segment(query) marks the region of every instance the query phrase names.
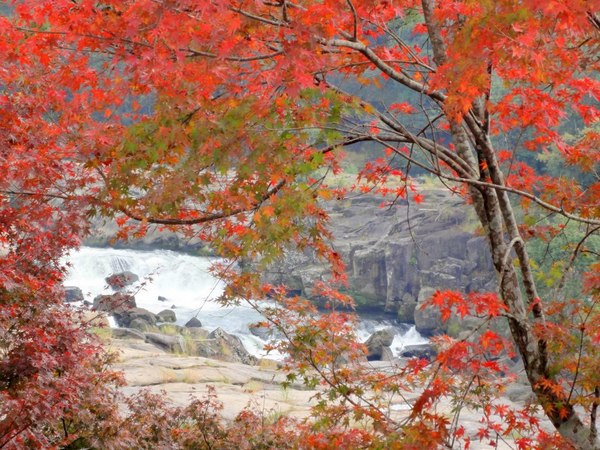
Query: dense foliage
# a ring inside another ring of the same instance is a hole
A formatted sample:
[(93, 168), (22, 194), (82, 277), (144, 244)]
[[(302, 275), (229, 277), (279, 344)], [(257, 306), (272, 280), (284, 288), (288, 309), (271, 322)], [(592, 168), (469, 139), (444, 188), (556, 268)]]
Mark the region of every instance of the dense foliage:
[[(226, 442), (246, 442), (251, 448), (296, 447), (321, 448), (434, 448), (511, 436), (518, 448), (600, 448), (595, 420), (599, 403), (600, 283), (598, 258), (582, 262), (581, 255), (598, 255), (594, 237), (600, 227), (598, 127), (600, 4), (597, 0), (399, 1), (326, 0), (322, 1), (61, 0), (13, 1), (9, 16), (0, 18), (0, 244), (2, 263), (0, 267), (0, 447), (25, 447), (228, 448)], [(228, 283), (223, 302), (272, 296), (282, 307), (263, 310), (268, 322), (288, 337), (280, 346), (289, 353), (290, 379), (323, 386), (312, 424), (301, 428), (284, 420), (255, 433), (256, 416), (243, 412), (240, 427), (229, 428), (216, 418), (212, 403), (197, 403), (163, 421), (153, 398), (132, 399), (130, 419), (118, 416), (113, 395), (118, 380), (105, 366), (106, 358), (82, 323), (61, 307), (61, 255), (80, 244), (95, 214), (117, 218), (123, 238), (143, 235), (150, 226), (173, 227), (206, 240), (221, 255), (234, 262), (214, 269)], [(390, 199), (422, 200), (409, 172), (415, 166), (434, 175), (472, 203), (490, 247), (498, 279), (498, 292), (467, 295), (439, 291), (429, 302), (444, 315), (475, 316), (484, 321), (479, 333), (461, 342), (440, 336), (435, 361), (413, 360), (395, 374), (374, 373), (359, 363), (364, 349), (353, 339), (353, 316), (343, 313), (319, 314), (306, 300), (286, 297), (284, 287), (262, 285), (259, 271), (292, 249), (311, 250), (331, 265), (331, 279), (315, 287), (315, 294), (349, 306), (353, 301), (335, 290), (345, 281), (344, 265), (331, 244), (323, 202), (343, 197), (346, 189), (327, 186), (328, 174), (342, 171), (345, 146), (371, 142), (353, 190), (373, 190)], [(509, 379), (499, 357), (514, 350), (522, 361), (539, 407), (561, 435), (555, 438), (540, 427), (535, 404), (514, 412), (495, 399)], [(531, 260), (526, 240), (554, 241), (569, 234), (560, 250), (568, 259), (559, 271), (575, 274), (576, 284), (561, 275), (547, 281), (553, 289), (538, 290), (540, 263)], [(387, 409), (391, 397), (414, 391), (421, 393), (407, 418), (400, 420)], [(460, 425), (460, 411), (467, 406), (482, 411), (482, 427), (475, 436)], [(508, 323), (513, 344), (492, 330), (497, 321)], [(382, 87), (395, 93), (388, 99), (364, 94)], [(453, 414), (436, 409), (442, 398), (454, 404)], [(146, 415), (134, 402), (142, 402), (158, 416)]]

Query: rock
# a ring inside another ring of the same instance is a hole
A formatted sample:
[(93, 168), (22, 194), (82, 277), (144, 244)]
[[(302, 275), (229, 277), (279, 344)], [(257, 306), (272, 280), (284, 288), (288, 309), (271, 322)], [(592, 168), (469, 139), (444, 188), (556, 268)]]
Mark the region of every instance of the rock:
[(403, 348), (400, 353), (400, 356), (406, 358), (411, 358), (415, 357), (417, 358), (430, 360), (435, 357), (437, 353), (434, 347), (430, 344), (417, 344), (413, 345), (408, 345)]
[(162, 296), (158, 296), (158, 301), (165, 302), (169, 301), (168, 300), (166, 297)]
[(115, 328), (111, 330), (113, 338), (130, 339), (136, 339), (145, 340), (144, 333), (136, 329), (128, 328)]
[(425, 336), (431, 336), (442, 333), (444, 330), (444, 326), (441, 319), (441, 314), (438, 308), (431, 306), (422, 307), (436, 291), (435, 289), (428, 287), (424, 287), (419, 292), (417, 304), (414, 314), (414, 318), (416, 329), (419, 333)]
[(392, 350), (388, 347), (383, 347), (380, 358), (378, 359), (381, 361), (393, 361), (395, 357), (394, 356)]
[(244, 364), (253, 365), (257, 364), (257, 359), (249, 353), (244, 347), (240, 339), (236, 336), (228, 334), (220, 328), (218, 328), (209, 334), (206, 340), (195, 341), (196, 348), (194, 353), (199, 356), (233, 362), (240, 362)]
[(171, 307), (171, 309), (176, 309), (176, 305), (174, 303)]
[(161, 311), (157, 314), (158, 320), (158, 321), (165, 322), (176, 322), (176, 316), (175, 312), (170, 309), (166, 309)]
[(185, 353), (185, 342), (181, 336), (175, 336), (167, 335), (156, 333), (145, 333), (145, 341), (153, 344), (168, 351), (178, 353)]
[(398, 322), (405, 323), (415, 323), (415, 312), (417, 305), (416, 300), (411, 302), (403, 302), (398, 306), (397, 313), (397, 318)]
[[(391, 353), (390, 346), (394, 340), (395, 330), (390, 327), (375, 332), (369, 337), (365, 343), (368, 351), (367, 358), (369, 361), (378, 360), (383, 360), (384, 355), (389, 360), (394, 356), (389, 357)], [(386, 348), (390, 352), (386, 353)]]
[(119, 273), (113, 274), (105, 278), (105, 280), (107, 283), (113, 290), (118, 291), (122, 290), (123, 288), (132, 284), (139, 280), (139, 276), (129, 271), (125, 271)]
[(167, 334), (181, 334), (181, 335), (185, 334), (186, 330), (186, 328), (172, 323), (162, 323), (158, 325), (158, 328), (162, 333)]
[(144, 321), (147, 325), (152, 326), (156, 325), (157, 319), (155, 314), (143, 308), (132, 308), (125, 311), (119, 311), (114, 313), (114, 316), (117, 322), (120, 327), (131, 327), (131, 323), (137, 319)]
[(149, 323), (141, 318), (138, 318), (131, 320), (128, 325), (128, 327), (142, 332), (154, 332), (159, 331), (157, 327)]
[(249, 330), (251, 334), (265, 341), (273, 338), (273, 330), (265, 324), (260, 323), (256, 324), (249, 324)]
[[(422, 190), (425, 201), (418, 205), (400, 201), (390, 208), (380, 209), (381, 197), (365, 196), (324, 204), (331, 217), (331, 229), (337, 250), (347, 266), (349, 285), (346, 293), (354, 298), (358, 311), (397, 313), (402, 322), (413, 323), (417, 296), (423, 287), (456, 289), (465, 292), (486, 291), (497, 282), (486, 240), (466, 230), (476, 228), (477, 221), (471, 207), (443, 190), (430, 188)], [(285, 285), (290, 289), (298, 290), (317, 302), (316, 295), (311, 297), (313, 284), (327, 276), (327, 268), (310, 252), (288, 252), (285, 257), (269, 267), (264, 276), (266, 282)], [(439, 328), (434, 324), (430, 331), (434, 334)]]
[(200, 320), (195, 317), (192, 317), (187, 323), (186, 321), (185, 327), (190, 328), (198, 328), (202, 327), (202, 324)]
[(93, 308), (98, 311), (115, 312), (123, 312), (136, 307), (135, 297), (129, 294), (117, 293), (118, 294), (106, 295), (99, 295), (94, 298), (93, 303)]
[(185, 328), (182, 330), (182, 334), (196, 340), (203, 341), (207, 339), (208, 339), (208, 335), (210, 334), (207, 329), (201, 328)]
[(82, 302), (84, 301), (84, 296), (82, 291), (80, 288), (73, 286), (65, 286), (64, 288), (65, 296), (65, 300), (63, 300), (67, 303)]

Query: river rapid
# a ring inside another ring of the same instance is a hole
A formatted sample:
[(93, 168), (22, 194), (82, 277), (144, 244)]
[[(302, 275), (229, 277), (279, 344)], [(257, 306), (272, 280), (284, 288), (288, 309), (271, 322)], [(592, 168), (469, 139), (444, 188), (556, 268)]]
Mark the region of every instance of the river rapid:
[[(239, 336), (249, 352), (257, 356), (264, 356), (263, 346), (267, 343), (250, 333), (248, 326), (263, 319), (259, 313), (247, 305), (224, 307), (214, 301), (222, 292), (224, 284), (210, 274), (209, 269), (214, 258), (196, 256), (164, 250), (142, 251), (106, 248), (84, 247), (65, 256), (64, 260), (70, 267), (64, 285), (80, 287), (86, 299), (91, 302), (97, 295), (114, 293), (104, 279), (112, 274), (129, 270), (139, 276), (140, 280), (130, 287), (135, 295), (137, 306), (155, 313), (172, 307), (177, 316), (177, 324), (184, 325), (191, 317), (197, 317), (209, 332), (219, 327), (227, 332)], [(397, 332), (391, 348), (395, 356), (407, 345), (422, 344), (428, 342), (411, 325), (398, 323), (387, 319), (361, 318), (357, 331), (358, 337), (364, 341), (376, 330), (392, 326)], [(269, 355), (276, 358), (281, 355)], [(159, 297), (167, 299), (159, 301)]]

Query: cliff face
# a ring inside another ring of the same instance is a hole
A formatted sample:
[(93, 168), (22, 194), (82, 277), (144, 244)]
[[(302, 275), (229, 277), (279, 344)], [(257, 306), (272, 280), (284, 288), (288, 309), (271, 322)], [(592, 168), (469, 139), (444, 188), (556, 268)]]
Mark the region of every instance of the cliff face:
[[(426, 200), (419, 205), (402, 201), (391, 207), (380, 208), (381, 199), (370, 196), (362, 196), (334, 203), (330, 206), (331, 224), (334, 236), (334, 245), (346, 262), (350, 281), (349, 291), (360, 309), (398, 314), (399, 321), (416, 323), (427, 335), (436, 332), (439, 325), (432, 311), (418, 310), (415, 318), (415, 308), (438, 288), (464, 291), (495, 291), (495, 277), (486, 240), (475, 233), (474, 215), (461, 198), (449, 195), (446, 190), (428, 190), (423, 192)], [(314, 281), (326, 277), (326, 270), (308, 254), (291, 254), (265, 276), (269, 282), (287, 284), (291, 291), (301, 292), (310, 297), (311, 287)]]

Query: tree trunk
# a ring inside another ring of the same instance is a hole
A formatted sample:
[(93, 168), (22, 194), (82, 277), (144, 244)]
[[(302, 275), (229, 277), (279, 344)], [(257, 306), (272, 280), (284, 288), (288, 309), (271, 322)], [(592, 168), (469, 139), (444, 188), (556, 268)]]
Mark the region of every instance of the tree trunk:
[[(499, 281), (499, 293), (509, 312), (509, 326), (518, 351), (522, 358), (529, 383), (548, 417), (561, 435), (580, 450), (600, 450), (600, 442), (592, 429), (586, 427), (572, 405), (566, 402), (565, 398), (543, 387), (540, 382), (553, 377), (549, 372), (546, 342), (535, 335), (533, 328), (536, 323), (545, 323), (524, 241), (520, 235), (512, 206), (506, 191), (484, 187), (476, 189), (469, 187), (476, 212), (488, 238), (494, 265)], [(494, 184), (504, 186), (504, 179), (488, 135), (487, 127), (482, 127), (474, 120), (467, 118), (464, 124), (452, 124), (450, 130), (457, 151), (463, 159), (472, 165), (473, 180), (477, 180), (482, 176), (489, 177)], [(435, 0), (422, 0), (422, 6), (436, 64), (441, 66), (446, 60), (446, 48), (438, 25), (434, 17)], [(518, 259), (526, 300), (523, 296), (511, 254), (513, 248)], [(477, 107), (484, 113), (484, 102), (480, 102)], [(479, 163), (485, 162), (484, 169), (475, 160), (475, 153)], [(562, 405), (562, 418), (557, 405)], [(528, 313), (528, 305), (533, 312)]]

